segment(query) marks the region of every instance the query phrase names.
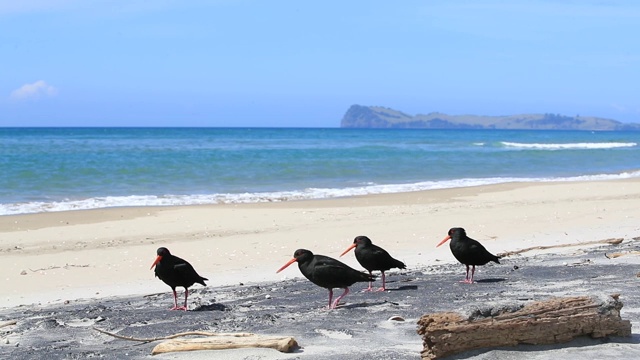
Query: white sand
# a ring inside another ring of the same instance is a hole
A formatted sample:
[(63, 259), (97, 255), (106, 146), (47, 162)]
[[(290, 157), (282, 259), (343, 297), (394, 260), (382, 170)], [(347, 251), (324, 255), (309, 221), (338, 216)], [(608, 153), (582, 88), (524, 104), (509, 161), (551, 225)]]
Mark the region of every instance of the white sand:
[[(434, 248), (452, 226), (463, 226), (470, 236), (480, 241), (494, 253), (540, 245), (549, 245), (615, 238), (640, 237), (640, 179), (612, 181), (559, 183), (521, 183), (325, 200), (278, 203), (150, 208), (126, 208), (5, 216), (0, 216), (0, 271), (3, 275), (0, 291), (0, 307), (13, 307), (21, 304), (46, 303), (82, 298), (131, 294), (143, 294), (170, 291), (165, 284), (155, 278), (150, 268), (158, 247), (165, 246), (174, 254), (189, 261), (211, 286), (272, 280), (301, 276), (295, 266), (276, 275), (276, 270), (288, 260), (297, 248), (306, 248), (316, 253), (337, 257), (346, 249), (357, 235), (366, 235), (411, 268), (434, 264), (438, 261), (455, 262), (447, 246)], [(360, 268), (352, 253), (340, 259), (356, 268)]]

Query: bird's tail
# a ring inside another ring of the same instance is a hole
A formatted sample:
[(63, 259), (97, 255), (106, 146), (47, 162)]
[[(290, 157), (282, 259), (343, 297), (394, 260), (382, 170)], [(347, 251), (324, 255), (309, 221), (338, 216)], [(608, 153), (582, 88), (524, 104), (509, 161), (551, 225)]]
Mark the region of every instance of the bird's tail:
[(360, 281), (366, 282), (365, 281), (369, 282), (370, 281), (374, 281), (377, 277), (377, 276), (372, 274), (361, 272), (362, 276)]
[(208, 281), (208, 279), (203, 277), (199, 277), (201, 278), (196, 282), (204, 286), (206, 286), (205, 280)]
[(393, 267), (400, 269), (406, 269), (406, 265), (401, 261), (394, 259), (394, 265)]
[(500, 256), (495, 256), (495, 254), (491, 260), (496, 263), (500, 264), (500, 260), (499, 262)]

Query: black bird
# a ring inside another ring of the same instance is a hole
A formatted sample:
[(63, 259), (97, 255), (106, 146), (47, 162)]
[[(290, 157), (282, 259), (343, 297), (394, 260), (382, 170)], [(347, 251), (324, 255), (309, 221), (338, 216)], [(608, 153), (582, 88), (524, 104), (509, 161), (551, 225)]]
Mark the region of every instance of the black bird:
[[(484, 265), (491, 261), (499, 264), (499, 257), (496, 256), (487, 251), (484, 246), (477, 241), (468, 237), (464, 229), (459, 227), (455, 228), (451, 228), (448, 232), (448, 235), (435, 247), (438, 247), (451, 239), (450, 248), (454, 256), (458, 261), (466, 266), (466, 276), (465, 280), (460, 282), (469, 283), (473, 283), (474, 274), (476, 265)], [(471, 275), (469, 277), (469, 267), (472, 266)]]
[[(340, 256), (344, 255), (352, 249), (355, 248), (355, 255), (358, 262), (372, 274), (372, 270), (380, 270), (382, 274), (382, 287), (376, 290), (379, 291), (386, 291), (386, 282), (385, 271), (389, 270), (392, 268), (406, 269), (406, 265), (402, 262), (393, 258), (387, 251), (380, 247), (373, 244), (371, 240), (366, 236), (357, 236), (354, 240), (352, 245), (343, 252)], [(372, 291), (372, 282), (369, 282), (369, 287), (363, 291)]]
[[(204, 281), (209, 279), (200, 276), (189, 262), (171, 254), (167, 248), (161, 247), (157, 249), (157, 257), (151, 267), (152, 270), (155, 265), (155, 276), (159, 278), (165, 283), (171, 287), (174, 295), (174, 307), (169, 310), (187, 310), (188, 287), (196, 283), (206, 286)], [(185, 295), (184, 306), (178, 306), (176, 288), (177, 286), (185, 287)]]
[[(299, 249), (294, 252), (293, 258), (275, 272), (278, 273), (286, 268), (293, 263), (297, 261), (301, 273), (309, 280), (316, 285), (325, 288), (329, 289), (329, 309), (335, 309), (341, 299), (345, 297), (349, 292), (349, 287), (357, 282), (373, 281), (374, 277), (363, 272), (358, 271), (335, 259), (321, 255), (314, 255), (311, 251), (304, 249)], [(332, 304), (333, 292), (333, 288), (343, 288), (344, 292)]]

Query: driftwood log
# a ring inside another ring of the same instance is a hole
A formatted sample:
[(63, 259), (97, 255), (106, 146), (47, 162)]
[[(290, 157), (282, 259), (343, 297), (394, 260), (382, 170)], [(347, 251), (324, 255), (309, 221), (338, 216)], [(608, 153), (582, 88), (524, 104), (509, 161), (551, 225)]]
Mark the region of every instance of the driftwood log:
[(15, 325), (17, 324), (17, 320), (12, 320), (8, 321), (0, 322), (0, 328), (6, 327), (9, 326)]
[(617, 258), (622, 256), (629, 255), (640, 255), (640, 251), (628, 251), (630, 252), (618, 253), (608, 253), (610, 254), (605, 253), (605, 257), (609, 259)]
[(578, 297), (556, 298), (550, 300), (531, 303), (527, 305), (516, 305), (479, 309), (465, 316), (455, 313), (440, 313), (423, 315), (418, 322), (418, 334), (423, 336), (423, 350), (421, 354), (423, 359), (437, 359), (473, 349), (510, 346), (521, 344), (551, 344), (568, 342), (579, 336), (589, 336), (596, 338), (611, 336), (631, 337), (631, 321), (621, 319), (620, 312), (623, 305), (616, 294), (604, 297), (582, 296)]
[[(299, 347), (296, 340), (292, 337), (259, 335), (252, 333), (216, 333), (200, 331), (196, 331), (184, 332), (162, 337), (146, 338), (139, 338), (121, 335), (94, 327), (93, 329), (99, 332), (119, 339), (132, 341), (145, 342), (165, 341), (155, 346), (152, 351), (152, 355), (171, 352), (202, 350), (215, 350), (245, 348), (253, 347), (262, 348), (271, 348), (283, 352), (291, 352)], [(199, 338), (177, 339), (189, 336), (202, 336)]]
[(211, 336), (198, 338), (182, 339), (173, 339), (167, 340), (155, 346), (152, 351), (152, 355), (171, 352), (202, 350), (216, 350), (246, 348), (269, 348), (277, 350), (281, 352), (292, 352), (299, 346), (293, 337), (270, 336), (251, 334), (240, 334), (243, 336), (234, 336), (232, 333), (220, 336)]
[(513, 251), (510, 251), (496, 254), (500, 258), (501, 258), (519, 254), (535, 250), (544, 250), (556, 248), (574, 247), (578, 246), (595, 245), (602, 244), (617, 245), (623, 242), (624, 238), (610, 238), (612, 239), (599, 240), (583, 242), (562, 244), (555, 245), (541, 246), (536, 246)]

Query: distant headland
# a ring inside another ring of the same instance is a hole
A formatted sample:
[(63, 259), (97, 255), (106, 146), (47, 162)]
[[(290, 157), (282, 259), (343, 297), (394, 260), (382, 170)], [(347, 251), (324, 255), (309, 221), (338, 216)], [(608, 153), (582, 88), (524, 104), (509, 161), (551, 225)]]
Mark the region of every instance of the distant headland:
[(340, 128), (401, 128), (432, 129), (496, 129), (549, 130), (586, 130), (609, 131), (640, 131), (640, 123), (623, 123), (615, 120), (588, 116), (566, 116), (558, 114), (524, 114), (501, 116), (451, 115), (435, 112), (427, 114), (419, 114), (412, 116), (393, 109), (377, 106), (370, 106), (352, 105), (341, 120)]

